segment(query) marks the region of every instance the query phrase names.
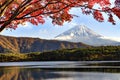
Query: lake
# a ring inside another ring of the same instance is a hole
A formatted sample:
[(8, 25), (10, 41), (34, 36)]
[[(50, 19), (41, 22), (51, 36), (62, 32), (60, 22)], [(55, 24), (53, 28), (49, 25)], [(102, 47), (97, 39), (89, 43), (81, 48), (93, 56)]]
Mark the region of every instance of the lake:
[(0, 65), (0, 80), (120, 80), (120, 61), (46, 61), (42, 62), (1, 62)]

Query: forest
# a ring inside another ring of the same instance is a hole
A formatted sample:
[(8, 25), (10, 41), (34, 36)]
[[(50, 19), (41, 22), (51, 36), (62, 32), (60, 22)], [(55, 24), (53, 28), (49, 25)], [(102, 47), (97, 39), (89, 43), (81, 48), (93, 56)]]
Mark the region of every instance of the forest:
[(82, 48), (68, 49), (64, 49), (52, 51), (46, 52), (39, 52), (23, 53), (1, 53), (0, 56), (0, 61), (3, 62), (7, 62), (22, 61), (107, 61), (116, 60), (120, 60), (120, 46), (101, 46), (99, 47), (94, 47)]

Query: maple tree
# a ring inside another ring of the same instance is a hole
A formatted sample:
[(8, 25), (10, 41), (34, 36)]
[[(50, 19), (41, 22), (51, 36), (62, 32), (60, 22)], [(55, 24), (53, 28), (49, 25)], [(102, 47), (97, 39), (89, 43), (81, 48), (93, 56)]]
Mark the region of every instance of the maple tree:
[[(46, 17), (50, 17), (52, 19), (52, 23), (55, 24), (61, 25), (66, 21), (71, 21), (74, 15), (70, 14), (69, 11), (70, 9), (74, 7), (78, 7), (81, 8), (82, 12), (82, 13), (87, 15), (92, 14), (94, 18), (95, 19), (100, 22), (103, 22), (104, 20), (103, 12), (104, 13), (108, 15), (108, 22), (112, 22), (110, 23), (115, 24), (114, 15), (118, 17), (120, 20), (120, 0), (114, 0), (114, 4), (111, 4), (110, 0), (0, 0), (0, 33), (3, 29), (8, 28), (16, 29), (19, 24), (24, 24), (22, 23), (28, 22), (32, 23), (34, 25), (38, 25), (39, 23), (43, 24), (45, 22), (44, 18)], [(98, 5), (100, 6), (97, 8), (95, 8), (96, 3)]]

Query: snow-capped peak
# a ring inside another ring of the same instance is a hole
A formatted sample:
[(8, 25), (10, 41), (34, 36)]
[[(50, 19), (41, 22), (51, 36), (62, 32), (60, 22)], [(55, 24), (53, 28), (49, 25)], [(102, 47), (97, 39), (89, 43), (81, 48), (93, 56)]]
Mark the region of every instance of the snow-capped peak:
[(100, 37), (102, 36), (98, 34), (93, 31), (85, 26), (86, 25), (78, 25), (76, 26), (61, 34), (55, 37), (57, 38), (61, 36), (69, 36), (73, 37), (78, 36), (83, 37), (81, 36), (86, 37), (88, 36), (91, 37), (89, 36), (94, 37)]
[(84, 25), (78, 25), (72, 28), (67, 31), (66, 31), (59, 35), (55, 37), (55, 39), (60, 40), (68, 41), (73, 42), (81, 42), (91, 45), (101, 45), (99, 46), (104, 45), (110, 45), (115, 44), (118, 42), (108, 39), (104, 39), (104, 36), (102, 36), (98, 34)]

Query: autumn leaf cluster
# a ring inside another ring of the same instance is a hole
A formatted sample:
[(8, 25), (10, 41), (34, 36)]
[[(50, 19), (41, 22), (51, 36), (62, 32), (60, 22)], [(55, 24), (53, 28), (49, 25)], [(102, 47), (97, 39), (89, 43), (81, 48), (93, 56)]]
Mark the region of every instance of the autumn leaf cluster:
[[(95, 19), (100, 22), (103, 22), (105, 19), (103, 15), (104, 13), (108, 15), (108, 19), (107, 19), (109, 23), (115, 24), (114, 16), (117, 16), (120, 20), (120, 0), (114, 0), (114, 4), (111, 3), (110, 0), (0, 0), (0, 33), (3, 29), (8, 28), (16, 29), (17, 28), (19, 24), (24, 24), (25, 22), (29, 22), (33, 24), (34, 25), (38, 25), (39, 23), (43, 24), (45, 22), (45, 18), (48, 17), (52, 19), (52, 23), (55, 24), (61, 25), (65, 22), (67, 21), (69, 22), (75, 16), (69, 13), (70, 9), (74, 7), (78, 7), (81, 8), (83, 14), (89, 15), (92, 14), (94, 19)], [(100, 6), (97, 8), (95, 8), (96, 4)]]

